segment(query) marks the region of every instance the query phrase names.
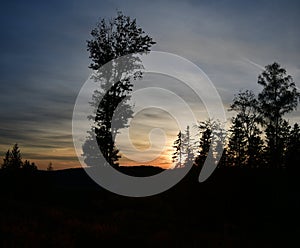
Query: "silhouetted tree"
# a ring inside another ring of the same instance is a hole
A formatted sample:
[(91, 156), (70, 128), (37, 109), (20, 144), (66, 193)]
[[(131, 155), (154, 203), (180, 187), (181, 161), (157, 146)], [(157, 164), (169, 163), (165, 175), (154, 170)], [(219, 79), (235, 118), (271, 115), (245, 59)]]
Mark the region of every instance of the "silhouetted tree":
[(284, 120), (280, 123), (280, 124), (278, 132), (278, 149), (280, 153), (279, 155), (280, 161), (279, 159), (280, 164), (284, 167), (286, 167), (286, 159), (288, 147), (288, 145), (290, 137), (291, 126), (290, 126), (288, 121)]
[[(143, 68), (138, 58), (129, 54), (149, 52), (151, 47), (155, 43), (151, 37), (145, 34), (145, 32), (136, 24), (136, 20), (124, 15), (119, 11), (117, 16), (109, 21), (102, 19), (92, 31), (91, 34), (93, 38), (87, 42), (87, 50), (89, 51), (92, 62), (89, 67), (95, 71), (95, 81), (100, 81), (100, 87), (98, 91), (94, 92), (94, 101), (90, 104), (96, 108), (95, 127), (90, 131), (95, 132), (98, 145), (103, 155), (109, 164), (116, 166), (119, 155), (114, 143), (115, 137), (119, 129), (125, 127), (129, 118), (131, 118), (133, 113), (130, 106), (127, 102), (133, 86), (131, 79), (141, 78), (141, 71), (132, 71)], [(115, 62), (114, 68), (104, 71), (99, 70), (103, 65), (112, 60), (119, 58), (125, 55), (129, 56), (126, 61)], [(83, 145), (83, 151), (87, 161), (89, 161), (89, 156), (93, 156), (93, 152), (94, 148), (89, 145)], [(117, 125), (113, 128), (111, 124), (114, 115)], [(90, 139), (93, 139), (93, 135), (86, 140), (91, 144)], [(99, 104), (97, 100), (103, 98)], [(114, 82), (110, 88), (110, 82)], [(118, 113), (115, 112), (118, 106)]]
[(230, 136), (228, 146), (229, 157), (231, 161), (234, 165), (246, 165), (250, 167), (257, 167), (259, 163), (259, 159), (262, 155), (263, 142), (260, 136), (261, 132), (258, 126), (262, 119), (259, 110), (259, 105), (257, 100), (253, 92), (249, 90), (241, 91), (234, 97), (233, 102), (230, 106), (229, 111), (237, 111), (237, 116), (232, 119), (231, 135)]
[(15, 144), (12, 149), (11, 154), (10, 162), (12, 167), (12, 168), (17, 169), (21, 168), (23, 164), (22, 159), (22, 158), (19, 147), (18, 148), (18, 144)]
[(215, 159), (219, 158), (218, 166), (220, 167), (222, 165), (219, 163), (223, 163), (223, 165), (224, 165), (226, 157), (225, 143), (226, 139), (226, 131), (220, 121), (214, 121), (213, 124), (212, 140), (212, 146), (214, 158)]
[(190, 129), (188, 125), (184, 133), (180, 131), (177, 136), (177, 138), (174, 142), (173, 149), (174, 147), (175, 151), (173, 154), (172, 159), (173, 163), (175, 163), (175, 167), (179, 168), (187, 165), (189, 166), (193, 165), (194, 159), (193, 143), (193, 139), (191, 138)]
[(47, 167), (47, 171), (53, 171), (54, 170), (52, 162), (50, 162)]
[(232, 119), (232, 125), (229, 131), (230, 133), (229, 137), (227, 153), (228, 153), (228, 163), (232, 166), (244, 166), (246, 163), (247, 158), (246, 155), (246, 148), (247, 136), (243, 127), (243, 123), (242, 123), (240, 118), (236, 117), (235, 117), (233, 118)]
[(280, 124), (284, 115), (296, 109), (298, 102), (300, 98), (300, 94), (297, 90), (294, 82), (291, 76), (286, 74), (286, 70), (277, 63), (275, 61), (272, 65), (267, 65), (262, 73), (258, 78), (258, 84), (263, 86), (262, 92), (258, 95), (258, 99), (260, 104), (260, 111), (264, 118), (263, 123), (267, 128), (266, 132), (268, 141), (269, 157), (269, 161), (270, 165), (277, 167), (280, 165), (280, 153), (279, 142)]
[(229, 166), (228, 157), (228, 149), (225, 145), (225, 147), (223, 147), (223, 152), (221, 156), (220, 160), (218, 164), (218, 167), (221, 168), (228, 166)]
[(288, 140), (286, 156), (286, 167), (292, 169), (300, 169), (299, 164), (300, 166), (300, 155), (299, 157), (300, 151), (300, 129), (298, 123), (295, 123), (291, 131), (290, 130), (290, 135)]
[(18, 144), (15, 144), (10, 152), (10, 150), (9, 150), (6, 152), (1, 168), (4, 169), (12, 171), (16, 171), (22, 169), (28, 171), (32, 171), (37, 170), (37, 165), (36, 167), (35, 163), (30, 163), (30, 161), (26, 160), (23, 163), (20, 150), (18, 146)]
[(11, 163), (11, 153), (9, 149), (5, 154), (5, 156), (3, 160), (3, 162), (1, 166), (2, 169), (6, 169), (10, 167)]
[(175, 140), (173, 144), (173, 149), (174, 147), (175, 151), (172, 156), (172, 162), (175, 163), (175, 167), (179, 167), (179, 169), (182, 165), (182, 134), (180, 130), (177, 136), (177, 139)]
[(247, 165), (250, 167), (259, 167), (263, 166), (265, 162), (264, 158), (264, 154), (263, 152), (264, 148), (264, 144), (263, 140), (261, 136), (261, 131), (258, 129), (256, 129), (252, 136), (249, 139), (249, 141), (247, 149)]
[(26, 171), (33, 172), (31, 171), (36, 171), (37, 169), (37, 167), (34, 162), (31, 162), (27, 160), (25, 160), (25, 162), (23, 164), (22, 169)]
[[(209, 153), (209, 152), (211, 148), (212, 155), (215, 162), (220, 162), (224, 163), (225, 161), (225, 155), (227, 154), (223, 154), (224, 145), (226, 137), (226, 133), (220, 122), (221, 121), (208, 119), (208, 120), (200, 122), (199, 122), (197, 127), (199, 134), (199, 142), (195, 142), (199, 144), (199, 147), (198, 154), (195, 160), (195, 165), (202, 166), (203, 166), (204, 163)], [(222, 161), (222, 156), (224, 156)]]
[(193, 165), (194, 158), (193, 145), (193, 139), (191, 138), (190, 129), (188, 125), (183, 135), (182, 139), (182, 143), (181, 145), (183, 149), (183, 155), (185, 160), (184, 161), (184, 165)]
[(123, 15), (122, 12), (118, 12), (116, 17), (108, 21), (103, 19), (98, 23), (96, 28), (92, 30), (91, 34), (94, 38), (88, 41), (87, 42), (87, 49), (90, 53), (90, 58), (94, 61), (90, 64), (90, 68), (94, 70), (98, 70), (101, 66), (110, 61), (119, 57), (130, 54), (135, 53), (140, 53), (149, 52), (151, 47), (155, 43), (151, 37), (145, 34), (142, 28), (138, 27), (136, 23), (136, 19), (132, 19), (128, 16)]
[[(278, 125), (277, 130), (277, 144), (276, 151), (279, 153), (276, 155), (276, 159), (278, 160), (276, 164), (284, 167), (285, 165), (285, 158), (288, 147), (288, 143), (290, 134), (290, 128), (289, 123), (285, 120), (281, 119)], [(274, 156), (273, 152), (275, 149), (274, 145), (275, 143), (274, 138), (275, 140), (275, 127), (271, 125), (268, 125), (266, 129), (266, 140), (267, 144), (266, 149), (266, 157), (267, 161), (272, 161), (272, 157)], [(269, 164), (269, 166), (273, 166), (271, 165)]]
[(22, 159), (19, 147), (18, 148), (18, 144), (15, 144), (10, 152), (10, 150), (8, 150), (3, 161), (2, 168), (4, 169), (15, 170), (20, 169), (23, 165)]
[(213, 124), (212, 120), (207, 120), (205, 121), (199, 122), (197, 127), (198, 129), (200, 138), (199, 143), (199, 149), (198, 154), (195, 160), (195, 164), (199, 166), (203, 166), (205, 160), (208, 154), (210, 147), (212, 139), (212, 128)]

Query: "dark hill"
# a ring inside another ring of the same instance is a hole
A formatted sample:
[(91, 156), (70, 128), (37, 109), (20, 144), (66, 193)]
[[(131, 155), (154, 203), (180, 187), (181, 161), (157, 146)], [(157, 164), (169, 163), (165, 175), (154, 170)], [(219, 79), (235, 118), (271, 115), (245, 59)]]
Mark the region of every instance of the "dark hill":
[[(165, 192), (155, 196), (140, 198), (134, 198), (119, 196), (102, 189), (91, 180), (82, 168), (50, 172), (40, 170), (35, 173), (8, 173), (0, 171), (0, 190), (1, 195), (0, 214), (0, 247), (74, 247), (91, 246), (95, 244), (102, 246), (130, 245), (132, 247), (298, 247), (300, 215), (300, 187), (299, 173), (280, 170), (257, 169), (253, 170), (231, 168), (219, 169), (204, 183), (198, 183), (199, 168), (193, 168), (190, 172), (179, 184)], [(121, 168), (129, 174), (144, 175), (150, 172), (158, 173), (159, 169), (154, 167), (144, 168)]]

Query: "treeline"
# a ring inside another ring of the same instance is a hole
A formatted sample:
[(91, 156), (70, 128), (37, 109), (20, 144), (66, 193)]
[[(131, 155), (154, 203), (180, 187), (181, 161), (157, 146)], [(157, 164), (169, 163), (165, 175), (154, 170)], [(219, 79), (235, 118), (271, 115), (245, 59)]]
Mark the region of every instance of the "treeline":
[[(232, 103), (227, 111), (235, 111), (236, 115), (231, 120), (231, 125), (227, 133), (225, 131), (224, 124), (216, 120), (208, 120), (200, 122), (196, 126), (198, 133), (198, 137), (195, 142), (191, 142), (189, 128), (184, 133), (180, 131), (177, 138), (174, 143), (174, 148), (173, 161), (176, 167), (182, 167), (189, 163), (191, 157), (195, 157), (193, 164), (199, 166), (203, 166), (204, 162), (208, 155), (210, 149), (212, 149), (214, 156), (220, 158), (217, 166), (233, 166), (254, 168), (261, 167), (286, 168), (294, 168), (299, 165), (300, 141), (300, 130), (298, 122), (291, 126), (288, 121), (283, 118), (285, 114), (296, 110), (298, 103), (300, 99), (300, 95), (291, 76), (287, 74), (285, 69), (276, 62), (266, 66), (264, 71), (258, 77), (258, 82), (263, 88), (261, 92), (256, 96), (251, 90), (240, 91), (234, 98)], [(193, 150), (193, 154), (191, 156), (191, 150)]]
[(1, 169), (3, 170), (12, 171), (24, 170), (25, 171), (35, 171), (38, 169), (37, 165), (33, 162), (31, 162), (28, 160), (23, 161), (19, 146), (17, 145), (19, 144), (15, 144), (12, 148), (10, 151), (10, 149), (6, 152), (4, 157), (3, 162), (1, 165)]
[[(37, 171), (39, 167), (33, 162), (28, 161), (30, 160), (25, 160), (23, 161), (21, 152), (19, 147), (17, 143), (16, 142), (11, 149), (8, 149), (4, 156), (2, 164), (0, 166), (1, 170), (6, 171), (26, 171), (30, 172)], [(54, 169), (51, 161), (47, 167), (47, 171), (51, 171)]]

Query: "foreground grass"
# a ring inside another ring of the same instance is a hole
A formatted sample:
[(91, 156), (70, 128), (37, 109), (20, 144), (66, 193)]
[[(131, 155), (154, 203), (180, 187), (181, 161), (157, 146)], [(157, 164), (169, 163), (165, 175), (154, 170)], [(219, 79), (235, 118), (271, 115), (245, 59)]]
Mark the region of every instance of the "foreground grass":
[(299, 175), (282, 170), (262, 170), (218, 169), (209, 180), (201, 184), (197, 182), (198, 169), (193, 169), (189, 175), (173, 188), (161, 194), (152, 197), (136, 198), (122, 197), (106, 191), (95, 185), (81, 169), (52, 172), (39, 172), (28, 175), (10, 175), (0, 174), (1, 195), (0, 216), (0, 247), (77, 247), (90, 246), (97, 244), (101, 247), (130, 244), (131, 247), (283, 247), (295, 247), (300, 231), (300, 198)]

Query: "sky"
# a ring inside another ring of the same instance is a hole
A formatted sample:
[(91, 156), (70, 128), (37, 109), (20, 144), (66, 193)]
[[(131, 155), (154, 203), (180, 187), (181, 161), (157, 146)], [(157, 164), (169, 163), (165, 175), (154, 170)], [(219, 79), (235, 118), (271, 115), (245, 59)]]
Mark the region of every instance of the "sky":
[[(262, 71), (264, 66), (275, 61), (281, 64), (294, 79), (298, 88), (300, 87), (300, 34), (299, 23), (300, 1), (294, 1), (151, 1), (88, 1), (12, 1), (1, 1), (0, 26), (1, 30), (0, 49), (1, 54), (0, 67), (0, 113), (1, 117), (0, 132), (0, 156), (15, 143), (19, 144), (24, 158), (36, 162), (40, 169), (45, 169), (51, 160), (55, 169), (59, 169), (80, 166), (72, 143), (72, 113), (78, 93), (92, 71), (88, 67), (90, 63), (86, 49), (86, 40), (91, 39), (90, 32), (100, 18), (109, 18), (115, 16), (117, 10), (136, 19), (139, 26), (157, 42), (152, 50), (173, 53), (188, 59), (202, 69), (218, 90), (225, 108), (228, 107), (235, 93), (242, 89), (249, 89), (257, 93), (262, 89), (257, 83), (257, 77)], [(299, 111), (285, 117), (292, 122), (300, 122)], [(172, 139), (176, 131), (172, 130), (168, 138)]]

